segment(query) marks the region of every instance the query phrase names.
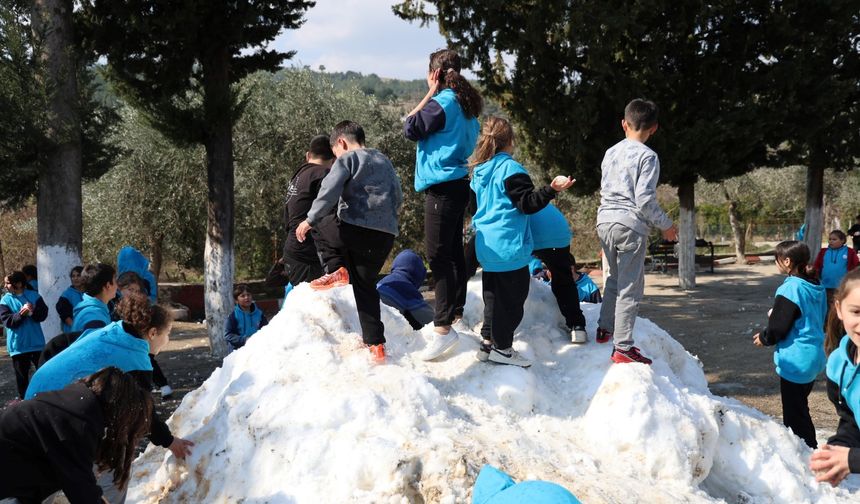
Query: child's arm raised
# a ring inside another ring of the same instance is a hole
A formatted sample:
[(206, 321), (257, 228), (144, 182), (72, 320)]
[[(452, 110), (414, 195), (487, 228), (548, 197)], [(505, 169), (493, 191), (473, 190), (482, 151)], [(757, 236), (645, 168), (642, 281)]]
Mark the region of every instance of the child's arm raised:
[(528, 175), (523, 173), (517, 173), (505, 179), (505, 191), (509, 198), (520, 211), (527, 215), (536, 213), (546, 207), (558, 193), (569, 188), (573, 185), (574, 180), (569, 177), (559, 176), (554, 178), (551, 184), (537, 189)]

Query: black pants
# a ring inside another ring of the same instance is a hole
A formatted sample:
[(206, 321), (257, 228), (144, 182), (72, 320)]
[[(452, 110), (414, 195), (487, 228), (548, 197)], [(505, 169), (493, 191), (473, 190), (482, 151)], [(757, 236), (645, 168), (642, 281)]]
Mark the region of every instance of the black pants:
[(284, 254), (284, 270), (289, 279), (289, 283), (296, 286), (304, 282), (310, 282), (324, 275), (323, 268), (319, 260), (315, 258), (313, 261), (305, 261), (288, 254)]
[(581, 309), (578, 291), (571, 269), (573, 265), (570, 259), (569, 246), (559, 248), (534, 250), (532, 254), (545, 263), (551, 274), (551, 289), (556, 299), (560, 310), (565, 319), (566, 324), (568, 328), (579, 327), (585, 327), (586, 323), (584, 315)]
[(169, 384), (160, 366), (156, 360), (154, 354), (149, 354), (150, 361), (153, 369), (153, 378), (152, 380), (155, 386), (159, 388), (169, 385)]
[(462, 317), (466, 301), (468, 280), (476, 274), (479, 264), (476, 253), (476, 247), (475, 243), (476, 235), (472, 234), (468, 241), (464, 244), (465, 270), (464, 277), (458, 288), (457, 299), (455, 311), (455, 316)]
[(332, 273), (341, 267), (347, 267), (344, 250), (345, 246), (341, 236), (340, 222), (335, 213), (322, 218), (318, 224), (311, 229), (312, 234), (320, 261), (326, 273)]
[(435, 285), (435, 309), (434, 326), (447, 326), (453, 322), (458, 302), (458, 296), (461, 286), (466, 284), (464, 251), (462, 235), (465, 209), (469, 198), (469, 184), (466, 178), (433, 185), (426, 190), (424, 219), (425, 241), (425, 250)]
[(385, 344), (384, 328), (381, 318), (380, 299), (376, 286), (379, 273), (393, 246), (394, 236), (390, 234), (341, 222), (339, 226), (340, 235), (343, 245), (343, 257), (350, 276), (350, 281), (352, 285), (362, 332), (363, 342), (368, 345)]
[(530, 278), (527, 266), (517, 270), (506, 272), (483, 272), (482, 281), (484, 308), (484, 319), (481, 331), (482, 338), (493, 342), (496, 348), (504, 350), (511, 348), (514, 332), (521, 321), (524, 313), (524, 304), (528, 295)]
[(30, 380), (30, 369), (32, 365), (34, 370), (38, 368), (39, 357), (41, 352), (28, 352), (15, 355), (11, 357), (15, 374), (17, 388), (18, 394), (20, 399), (24, 399)]
[(783, 420), (784, 425), (792, 430), (793, 433), (804, 440), (808, 446), (814, 449), (818, 447), (813, 423), (809, 411), (808, 402), (808, 398), (814, 386), (814, 382), (803, 384), (797, 384), (780, 377), (780, 389), (782, 402)]

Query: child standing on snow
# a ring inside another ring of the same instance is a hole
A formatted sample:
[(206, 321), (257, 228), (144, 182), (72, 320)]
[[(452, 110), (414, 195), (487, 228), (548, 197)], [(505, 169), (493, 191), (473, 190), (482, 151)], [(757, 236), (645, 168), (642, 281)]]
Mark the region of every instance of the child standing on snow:
[(824, 288), (806, 274), (810, 253), (804, 242), (786, 241), (778, 244), (776, 248), (776, 262), (779, 272), (789, 276), (777, 290), (773, 307), (769, 314), (767, 328), (753, 335), (753, 343), (757, 346), (767, 346), (776, 345), (774, 360), (779, 377), (783, 414), (783, 424), (813, 448), (817, 447), (815, 429), (809, 412), (808, 397), (814, 385), (815, 378), (824, 368), (825, 363), (823, 327), (827, 304)]
[(416, 157), (415, 191), (425, 193), (425, 250), (435, 283), (435, 336), (421, 357), (426, 360), (435, 359), (454, 346), (458, 340), (457, 332), (450, 328), (456, 316), (459, 294), (467, 282), (462, 232), (466, 207), (469, 199), (468, 160), (474, 149), (480, 127), (477, 118), (481, 114), (483, 103), (481, 96), (461, 74), (461, 58), (454, 50), (444, 49), (431, 53), (427, 77), (428, 93), (408, 115), (404, 125), (404, 135), (410, 140), (418, 142)]
[(261, 328), (267, 325), (268, 321), (266, 317), (253, 301), (253, 296), (247, 284), (237, 284), (233, 290), (233, 296), (236, 304), (233, 311), (228, 317), (225, 324), (225, 339), (231, 352), (245, 345), (246, 341)]
[(524, 304), (528, 294), (530, 278), (528, 268), (534, 244), (529, 227), (529, 216), (545, 208), (558, 193), (571, 187), (574, 181), (570, 177), (558, 176), (550, 184), (539, 189), (535, 188), (525, 168), (513, 159), (514, 135), (512, 127), (508, 121), (502, 118), (490, 116), (484, 122), (472, 162), (474, 169), (471, 187), (475, 195), (477, 210), (472, 221), (476, 229), (476, 253), (483, 270), (484, 323), (481, 332), (483, 340), (476, 356), (478, 360), (527, 367), (532, 363), (512, 349), (514, 331), (522, 320)]
[(607, 150), (601, 165), (601, 202), (597, 216), (597, 231), (608, 266), (605, 276), (605, 288), (596, 337), (597, 343), (605, 343), (613, 338), (614, 344), (611, 360), (617, 363), (637, 362), (651, 365), (651, 360), (641, 354), (638, 348), (633, 345), (633, 328), (644, 289), (644, 261), (647, 248), (647, 238), (651, 225), (660, 228), (665, 239), (675, 242), (677, 235), (672, 221), (659, 206), (656, 196), (660, 167), (656, 153), (644, 144), (658, 130), (657, 107), (653, 102), (635, 98), (626, 107), (621, 125), (627, 137)]
[(860, 428), (857, 423), (860, 416), (860, 380), (856, 379), (860, 370), (860, 280), (860, 268), (847, 273), (834, 295), (834, 306), (828, 321), (825, 349), (829, 354), (826, 366), (826, 380), (828, 397), (835, 407), (839, 418), (838, 426), (836, 432), (821, 449), (812, 455), (810, 465), (811, 469), (816, 472), (816, 480), (836, 486), (850, 473), (860, 473)]

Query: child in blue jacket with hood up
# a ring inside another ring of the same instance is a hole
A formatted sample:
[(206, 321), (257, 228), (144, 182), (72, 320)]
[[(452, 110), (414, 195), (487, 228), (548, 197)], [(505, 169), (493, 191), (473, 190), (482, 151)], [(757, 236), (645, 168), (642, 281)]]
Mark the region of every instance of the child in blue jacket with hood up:
[(826, 291), (815, 280), (808, 277), (806, 272), (810, 257), (809, 249), (803, 242), (785, 241), (776, 246), (776, 261), (779, 272), (789, 275), (777, 290), (773, 307), (769, 314), (767, 328), (753, 335), (753, 343), (757, 346), (776, 345), (774, 360), (780, 383), (784, 425), (789, 428), (812, 448), (817, 448), (815, 429), (808, 409), (808, 397), (814, 385), (815, 377), (825, 368), (824, 339), (824, 319), (827, 309)]
[(482, 285), (484, 304), (484, 321), (481, 333), (483, 340), (476, 356), (477, 360), (528, 367), (532, 363), (518, 354), (512, 347), (514, 331), (522, 320), (524, 304), (528, 294), (530, 278), (528, 267), (534, 247), (534, 242), (529, 227), (529, 216), (545, 208), (558, 193), (571, 187), (574, 181), (570, 177), (558, 176), (547, 186), (536, 189), (524, 167), (513, 159), (514, 135), (511, 124), (506, 119), (490, 116), (484, 122), (472, 163), (474, 169), (471, 187), (475, 196), (477, 210), (472, 220), (476, 230), (476, 254), (483, 268)]
[(28, 288), (26, 276), (20, 271), (15, 271), (3, 279), (7, 293), (0, 298), (0, 320), (7, 331), (7, 350), (12, 360), (19, 398), (23, 399), (29, 383), (29, 376), (30, 366), (37, 367), (40, 353), (45, 344), (45, 340), (40, 324), (47, 318), (48, 308), (37, 291)]
[(249, 338), (269, 322), (263, 313), (253, 301), (253, 296), (247, 284), (237, 284), (233, 290), (233, 296), (236, 303), (233, 312), (229, 315), (225, 324), (225, 339), (231, 352), (243, 346)]
[(396, 309), (407, 319), (413, 329), (418, 330), (433, 320), (434, 314), (433, 308), (425, 301), (419, 290), (426, 277), (426, 269), (422, 260), (412, 249), (406, 249), (399, 253), (393, 261), (391, 272), (377, 283), (377, 290), (383, 303)]

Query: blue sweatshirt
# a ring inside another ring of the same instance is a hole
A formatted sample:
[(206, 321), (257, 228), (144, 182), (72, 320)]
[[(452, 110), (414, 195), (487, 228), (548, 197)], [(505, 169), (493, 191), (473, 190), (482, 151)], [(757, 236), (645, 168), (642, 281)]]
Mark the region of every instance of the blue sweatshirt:
[(786, 336), (776, 343), (774, 358), (777, 374), (788, 381), (799, 384), (811, 383), (825, 367), (824, 340), (824, 319), (827, 309), (826, 291), (824, 287), (795, 276), (789, 276), (776, 291), (776, 297), (781, 296), (798, 307), (800, 312)]
[(536, 504), (580, 504), (579, 500), (565, 488), (555, 483), (539, 480), (525, 481), (517, 483), (507, 474), (490, 465), (484, 465), (481, 470), (475, 482), (473, 489), (472, 504), (519, 504), (523, 503)]
[[(40, 351), (44, 348), (45, 340), (40, 323), (47, 318), (48, 308), (36, 290), (25, 289), (22, 294), (16, 295), (8, 292), (0, 298), (0, 320), (6, 328), (7, 336), (7, 350), (10, 356), (14, 356), (23, 353)], [(27, 316), (21, 316), (17, 313), (27, 302), (34, 306), (33, 313)]]
[(128, 271), (136, 273), (145, 283), (145, 292), (149, 297), (152, 303), (157, 303), (157, 281), (154, 276), (149, 270), (150, 261), (139, 251), (133, 247), (129, 246), (125, 246), (119, 251), (117, 259), (117, 277)]
[(413, 250), (407, 249), (399, 253), (393, 261), (391, 272), (382, 279), (377, 285), (377, 289), (384, 303), (401, 310), (413, 310), (428, 305), (419, 291), (426, 277), (426, 269), (420, 257)]
[(75, 306), (73, 313), (73, 319), (72, 332), (80, 332), (89, 329), (104, 327), (111, 322), (110, 312), (108, 306), (99, 299), (91, 296), (87, 294), (83, 294), (82, 301)]
[(529, 216), (529, 226), (531, 230), (534, 243), (534, 250), (569, 247), (572, 238), (572, 234), (567, 220), (563, 214), (554, 205), (549, 204), (542, 210)]
[(233, 312), (229, 315), (225, 324), (225, 338), (231, 351), (241, 348), (251, 336), (268, 323), (267, 319), (261, 310), (253, 302), (251, 306), (251, 312), (244, 312), (237, 303), (234, 308)]
[[(405, 128), (407, 138), (418, 141), (416, 156), (416, 168), (414, 186), (417, 192), (423, 191), (433, 185), (464, 178), (468, 175), (468, 159), (475, 147), (480, 128), (477, 118), (466, 117), (456, 97), (456, 93), (450, 89), (443, 89), (436, 94), (422, 111), (408, 118)], [(426, 118), (429, 124), (419, 124)]]
[(860, 425), (860, 380), (857, 375), (860, 370), (860, 366), (854, 364), (850, 358), (848, 348), (850, 344), (850, 338), (846, 334), (841, 340), (838, 348), (831, 353), (827, 361), (826, 368), (826, 372), (827, 378), (838, 386), (842, 401), (846, 404), (853, 414), (855, 423)]
[(33, 376), (24, 399), (29, 399), (42, 392), (62, 389), (70, 383), (110, 366), (115, 366), (125, 372), (136, 371), (153, 371), (149, 356), (149, 342), (126, 332), (122, 322), (113, 322), (102, 328), (92, 331), (84, 338), (80, 338), (67, 348), (43, 364)]
[(71, 332), (72, 326), (65, 323), (65, 318), (74, 318), (74, 309), (83, 299), (83, 293), (72, 286), (70, 286), (62, 293), (55, 307), (61, 320), (61, 324), (62, 332), (65, 333)]
[(477, 209), (472, 222), (476, 230), (476, 255), (484, 270), (490, 272), (503, 272), (512, 271), (525, 267), (529, 264), (534, 244), (529, 225), (529, 214), (533, 214), (544, 208), (555, 196), (555, 192), (548, 186), (536, 191), (525, 169), (506, 152), (499, 152), (491, 159), (475, 167), (470, 185), (475, 195)]
[(820, 276), (822, 286), (828, 289), (837, 289), (842, 279), (848, 271), (849, 253), (847, 245), (843, 245), (841, 248), (835, 249), (830, 247), (823, 249), (823, 259), (821, 263), (822, 266)]

